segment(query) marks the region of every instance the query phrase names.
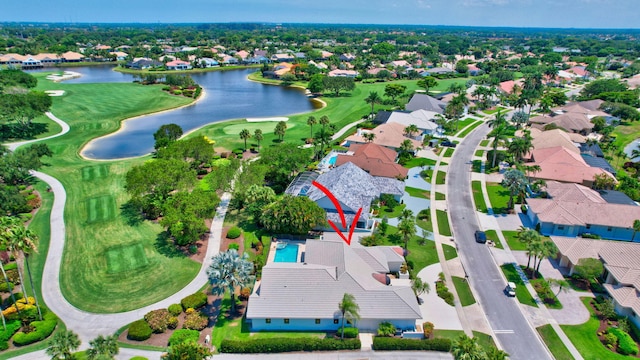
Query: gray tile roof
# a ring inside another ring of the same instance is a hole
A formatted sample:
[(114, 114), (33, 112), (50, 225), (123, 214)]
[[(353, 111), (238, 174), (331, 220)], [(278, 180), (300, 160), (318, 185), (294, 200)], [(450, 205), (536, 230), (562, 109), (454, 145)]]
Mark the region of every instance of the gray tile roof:
[(360, 309), (361, 319), (421, 319), (421, 313), (414, 294), (409, 286), (387, 286), (374, 279), (373, 274), (378, 272), (359, 254), (364, 254), (368, 257), (376, 253), (366, 253), (346, 245), (343, 241), (317, 240), (308, 240), (306, 244), (305, 259), (306, 263), (269, 263), (262, 269), (262, 279), (258, 290), (250, 297), (247, 312), (247, 318), (338, 318), (338, 304), (345, 293), (353, 294)]
[(409, 111), (421, 110), (419, 109), (435, 112), (442, 114), (444, 113), (445, 103), (426, 94), (414, 94), (410, 101), (406, 104), (405, 109)]

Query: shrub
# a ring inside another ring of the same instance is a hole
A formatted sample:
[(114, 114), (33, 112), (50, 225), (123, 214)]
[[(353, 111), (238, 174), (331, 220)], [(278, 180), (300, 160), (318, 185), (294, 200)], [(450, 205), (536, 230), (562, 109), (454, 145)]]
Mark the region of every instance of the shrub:
[(129, 325), (127, 337), (129, 340), (142, 341), (146, 340), (150, 338), (153, 331), (149, 325), (146, 321), (141, 319), (134, 322)]
[(179, 304), (173, 304), (168, 307), (168, 309), (169, 313), (174, 316), (177, 316), (181, 314), (183, 310), (182, 306)]
[(437, 295), (441, 298), (448, 304), (452, 306), (454, 306), (454, 297), (453, 295), (443, 281), (437, 281), (436, 284), (436, 289)]
[(141, 356), (135, 356), (131, 358), (129, 359), (131, 360), (148, 360), (148, 358)]
[[(348, 327), (344, 328), (344, 338), (350, 339), (357, 338), (359, 333), (358, 328), (351, 327)], [(342, 336), (343, 330), (341, 327), (337, 332), (337, 336), (340, 337)]]
[(10, 286), (12, 290), (15, 289), (15, 285), (11, 283), (8, 284), (7, 282), (0, 282), (0, 292), (10, 292), (9, 287)]
[(145, 314), (144, 319), (150, 326), (154, 333), (162, 333), (167, 330), (168, 325), (171, 315), (167, 309), (157, 309)]
[(197, 342), (200, 335), (199, 331), (188, 329), (179, 329), (174, 332), (169, 339), (169, 346), (180, 344), (187, 341), (192, 341)]
[(197, 309), (203, 306), (207, 303), (207, 297), (205, 293), (201, 292), (197, 292), (184, 298), (181, 300), (181, 304), (184, 309), (193, 308), (193, 309)]
[(353, 339), (343, 340), (327, 338), (323, 339), (317, 338), (271, 338), (269, 339), (234, 340), (226, 339), (223, 340), (220, 347), (220, 352), (225, 353), (275, 353), (299, 351), (319, 351), (342, 350), (358, 350), (362, 347), (359, 339)]
[(447, 352), (450, 351), (451, 345), (451, 340), (444, 338), (427, 339), (423, 340), (415, 339), (405, 339), (399, 338), (379, 337), (373, 337), (373, 348), (376, 350), (426, 350)]
[(604, 335), (603, 343), (607, 346), (611, 345), (614, 346), (617, 344), (618, 340), (618, 338), (612, 333), (608, 333)]
[(0, 351), (6, 350), (9, 346), (8, 341), (21, 327), (21, 322), (18, 320), (14, 320), (6, 323), (6, 330), (0, 328)]
[(248, 300), (248, 299), (251, 294), (251, 290), (249, 287), (245, 287), (241, 289), (239, 297), (240, 300)]
[(396, 330), (395, 326), (392, 323), (388, 322), (383, 322), (381, 323), (380, 323), (377, 331), (377, 335), (380, 336), (392, 336), (395, 334)]
[(14, 345), (18, 346), (22, 346), (31, 344), (46, 339), (53, 332), (57, 325), (58, 320), (54, 313), (48, 312), (44, 316), (42, 321), (34, 321), (29, 324), (36, 329), (29, 333), (19, 332), (14, 335), (13, 340)]
[(232, 244), (229, 244), (228, 249), (234, 249), (238, 251), (239, 249), (239, 244), (234, 243), (230, 243)]
[(174, 316), (173, 316), (169, 318), (167, 325), (169, 329), (176, 329), (178, 325), (178, 318)]
[(239, 237), (241, 237), (240, 236), (242, 232), (240, 228), (236, 226), (235, 226), (231, 228), (230, 228), (227, 234), (227, 238), (231, 239), (235, 239)]
[(611, 328), (607, 331), (613, 334), (618, 338), (618, 352), (623, 355), (634, 355), (634, 356), (638, 354), (638, 347), (630, 335), (624, 332), (617, 328)]
[(183, 328), (188, 329), (197, 330), (199, 331), (204, 329), (208, 324), (208, 318), (204, 316), (197, 312), (192, 313), (187, 315), (183, 324)]
[(433, 336), (434, 328), (434, 324), (430, 322), (426, 322), (424, 323), (423, 324), (423, 330), (425, 339), (429, 339)]

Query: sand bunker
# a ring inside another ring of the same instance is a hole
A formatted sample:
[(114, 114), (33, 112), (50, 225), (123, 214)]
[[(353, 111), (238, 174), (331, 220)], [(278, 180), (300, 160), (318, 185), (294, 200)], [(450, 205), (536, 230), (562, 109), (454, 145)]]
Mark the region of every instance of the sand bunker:
[(287, 117), (270, 117), (266, 118), (247, 118), (246, 121), (249, 122), (271, 122), (288, 121), (289, 118)]
[(77, 78), (81, 77), (81, 74), (77, 72), (69, 71), (65, 71), (61, 74), (52, 74), (47, 76), (46, 78), (55, 82), (58, 82), (75, 78)]
[(44, 92), (50, 96), (55, 97), (59, 96), (63, 96), (65, 92), (64, 90), (45, 90)]

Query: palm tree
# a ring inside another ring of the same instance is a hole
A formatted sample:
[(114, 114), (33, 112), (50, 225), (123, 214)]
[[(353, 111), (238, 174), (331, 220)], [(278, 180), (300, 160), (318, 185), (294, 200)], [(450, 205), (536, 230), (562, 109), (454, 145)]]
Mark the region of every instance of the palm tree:
[(414, 133), (419, 133), (420, 130), (419, 129), (416, 124), (410, 124), (409, 126), (405, 127), (404, 131), (405, 135), (412, 138)]
[[(0, 244), (6, 244), (9, 240), (10, 235), (11, 237), (13, 227), (19, 223), (19, 219), (6, 216), (0, 218)], [(7, 285), (7, 288), (9, 292), (13, 302), (15, 304), (17, 300), (13, 291), (12, 285), (5, 271), (3, 262), (0, 260), (0, 269)], [(16, 307), (18, 314), (20, 314), (20, 310)], [(4, 315), (2, 318), (4, 322)]]
[(460, 94), (464, 93), (466, 91), (466, 87), (464, 84), (457, 82), (455, 83), (453, 83), (450, 85), (448, 90), (453, 93)]
[(421, 278), (416, 276), (411, 282), (411, 286), (415, 293), (417, 297), (425, 293), (429, 293), (431, 289), (429, 283), (427, 282), (423, 282)]
[(369, 93), (369, 95), (365, 100), (366, 103), (371, 105), (371, 109), (370, 116), (373, 116), (374, 112), (374, 108), (375, 104), (380, 103), (382, 99), (378, 93), (379, 92), (373, 92), (373, 91)]
[(489, 133), (488, 137), (493, 139), (492, 145), (493, 151), (492, 167), (496, 166), (497, 149), (500, 143), (505, 140), (507, 135), (506, 132), (507, 129), (506, 126), (499, 126), (495, 128), (494, 128), (491, 133)]
[(504, 351), (497, 348), (493, 346), (489, 346), (485, 351), (486, 355), (486, 360), (505, 360), (508, 358), (509, 354)]
[(281, 122), (278, 122), (274, 130), (274, 134), (278, 136), (279, 140), (282, 141), (285, 135), (287, 127), (286, 123), (283, 121), (279, 121)]
[(520, 242), (525, 243), (527, 250), (528, 259), (527, 268), (531, 267), (530, 266), (530, 262), (533, 252), (528, 251), (530, 247), (533, 248), (535, 247), (530, 244), (532, 244), (540, 242), (540, 235), (537, 231), (521, 226), (518, 232), (517, 237)]
[(401, 143), (400, 148), (401, 152), (407, 153), (411, 153), (414, 149), (413, 144), (410, 139), (406, 139)]
[(258, 146), (259, 149), (260, 147), (260, 142), (264, 139), (263, 134), (261, 129), (256, 129), (254, 132), (254, 137), (257, 142)]
[(375, 138), (375, 133), (367, 132), (368, 133), (363, 133), (363, 138), (368, 142), (372, 142)]
[(70, 330), (60, 330), (54, 334), (52, 338), (48, 348), (46, 350), (46, 354), (52, 358), (56, 360), (61, 359), (69, 360), (74, 358), (72, 352), (78, 349), (81, 343), (81, 342), (77, 334)]
[[(37, 234), (26, 228), (20, 222), (18, 226), (14, 227), (11, 235), (6, 243), (7, 248), (13, 255), (17, 262), (20, 254), (26, 255), (24, 263), (26, 264), (30, 282), (30, 285), (34, 293), (33, 293), (40, 320), (42, 320), (42, 316), (37, 295), (34, 287), (31, 273), (27, 257), (31, 251), (38, 251), (35, 243), (38, 239)], [(18, 264), (17, 268), (23, 292), (26, 298), (27, 294), (26, 287), (24, 282), (22, 272)]]
[(455, 360), (484, 360), (486, 355), (482, 347), (478, 342), (477, 338), (471, 338), (464, 334), (454, 341), (452, 345), (451, 352)]
[(313, 116), (309, 116), (307, 120), (307, 125), (311, 126), (310, 127), (310, 138), (314, 137), (313, 136), (313, 125), (317, 124), (317, 121), (315, 117)]
[(557, 279), (551, 278), (547, 281), (551, 287), (551, 285), (558, 286), (558, 292), (554, 295), (557, 297), (562, 291), (567, 292), (570, 285), (570, 284), (567, 280), (563, 279)]
[(505, 171), (503, 180), (501, 185), (509, 190), (509, 195), (508, 208), (509, 210), (513, 209), (514, 203), (514, 197), (520, 194), (525, 191), (528, 184), (527, 179), (524, 174), (520, 170), (514, 169), (510, 169)]
[(239, 135), (242, 140), (244, 140), (244, 149), (246, 152), (247, 148), (247, 138), (248, 140), (251, 136), (251, 135), (248, 129), (242, 129)]
[(91, 347), (86, 351), (87, 359), (89, 360), (93, 360), (114, 359), (119, 352), (118, 340), (116, 335), (106, 336), (100, 335), (95, 339), (89, 342)]
[(635, 241), (635, 236), (638, 231), (640, 231), (640, 219), (635, 219), (633, 223), (633, 234), (632, 241)]
[(342, 300), (338, 305), (341, 316), (341, 339), (344, 339), (344, 330), (345, 320), (350, 321), (356, 320), (360, 318), (359, 311), (360, 309), (353, 295), (348, 293), (344, 293)]
[(514, 157), (514, 161), (518, 163), (521, 162), (522, 158), (532, 149), (533, 149), (533, 145), (531, 141), (525, 137), (516, 137), (508, 146), (508, 152)]
[(493, 119), (487, 121), (488, 126), (493, 129), (503, 126), (507, 126), (508, 123), (506, 119), (505, 114), (500, 111), (502, 110), (499, 110), (495, 115)]
[(404, 242), (404, 246), (405, 252), (408, 251), (408, 243), (410, 238), (416, 234), (416, 224), (415, 220), (413, 216), (410, 216), (402, 219), (401, 220), (398, 225), (398, 232), (402, 235)]
[[(331, 135), (326, 129), (322, 128), (316, 133), (316, 135), (315, 139), (319, 141), (320, 143), (320, 154), (324, 154), (324, 149), (325, 145), (329, 144), (331, 140)], [(366, 136), (365, 139), (367, 139)], [(375, 133), (374, 136), (375, 138)]]
[(328, 116), (324, 115), (320, 118), (319, 124), (320, 123), (322, 125), (322, 129), (325, 130), (326, 125), (328, 125), (330, 124), (330, 120)]
[(249, 261), (248, 253), (243, 253), (241, 257), (236, 249), (230, 249), (225, 252), (219, 253), (212, 258), (212, 262), (207, 272), (211, 283), (213, 286), (212, 293), (218, 295), (224, 295), (228, 289), (231, 299), (231, 313), (234, 314), (236, 310), (235, 292), (237, 288), (242, 288), (250, 286), (253, 281), (253, 276), (250, 275), (254, 265)]
[[(543, 259), (549, 257), (554, 257), (558, 254), (558, 249), (554, 242), (550, 240), (547, 240), (542, 242), (539, 255), (538, 264), (536, 268), (536, 272), (539, 272), (539, 268)], [(534, 276), (535, 278), (535, 274), (534, 272)]]

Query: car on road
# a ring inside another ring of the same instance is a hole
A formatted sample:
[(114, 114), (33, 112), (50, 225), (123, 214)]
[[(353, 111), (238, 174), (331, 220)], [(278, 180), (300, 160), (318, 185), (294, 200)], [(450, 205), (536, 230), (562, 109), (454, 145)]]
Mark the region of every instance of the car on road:
[(475, 241), (478, 243), (486, 243), (487, 241), (486, 233), (484, 231), (476, 230), (475, 233)]
[(448, 140), (445, 140), (440, 143), (441, 147), (442, 146), (455, 148), (457, 144)]
[(515, 291), (516, 287), (516, 284), (513, 282), (508, 282), (507, 286), (505, 288), (505, 294), (506, 294), (511, 297), (515, 297), (516, 295)]

